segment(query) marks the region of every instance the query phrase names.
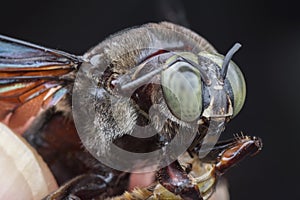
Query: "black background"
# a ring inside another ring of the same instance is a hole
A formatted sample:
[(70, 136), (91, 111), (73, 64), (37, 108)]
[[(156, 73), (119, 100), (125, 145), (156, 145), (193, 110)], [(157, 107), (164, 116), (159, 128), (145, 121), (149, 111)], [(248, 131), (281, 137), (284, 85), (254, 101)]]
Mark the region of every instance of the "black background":
[[(207, 39), (223, 54), (237, 41), (243, 44), (242, 49), (235, 55), (234, 60), (241, 68), (246, 78), (247, 86), (247, 100), (241, 113), (228, 125), (227, 130), (222, 134), (226, 137), (241, 131), (247, 134), (259, 136), (263, 139), (264, 145), (263, 151), (255, 157), (246, 159), (226, 174), (230, 187), (231, 200), (262, 199), (300, 199), (299, 161), (300, 133), (299, 129), (300, 97), (299, 92), (300, 80), (300, 16), (299, 7), (296, 2), (288, 1), (262, 1), (257, 0), (247, 1), (238, 0), (198, 1), (184, 1), (183, 6), (190, 24), (190, 28)], [(15, 1), (1, 2), (0, 9), (0, 33), (27, 41), (76, 54), (81, 54), (114, 32), (133, 26), (149, 22), (164, 20), (164, 16), (158, 11), (157, 1), (118, 1), (114, 0), (98, 1), (63, 1), (53, 0), (51, 1)]]

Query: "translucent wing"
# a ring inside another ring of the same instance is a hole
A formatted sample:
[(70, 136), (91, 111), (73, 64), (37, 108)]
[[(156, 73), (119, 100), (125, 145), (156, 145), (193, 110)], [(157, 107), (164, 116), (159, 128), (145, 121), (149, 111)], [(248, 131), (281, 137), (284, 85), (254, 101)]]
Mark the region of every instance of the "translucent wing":
[(77, 68), (81, 61), (80, 57), (79, 57), (63, 52), (45, 48), (40, 46), (0, 35), (0, 121), (7, 123), (12, 128), (16, 130), (18, 127), (22, 127), (30, 118), (36, 116), (41, 109), (46, 109), (51, 106), (55, 105), (58, 101), (62, 99), (68, 91), (74, 79)]

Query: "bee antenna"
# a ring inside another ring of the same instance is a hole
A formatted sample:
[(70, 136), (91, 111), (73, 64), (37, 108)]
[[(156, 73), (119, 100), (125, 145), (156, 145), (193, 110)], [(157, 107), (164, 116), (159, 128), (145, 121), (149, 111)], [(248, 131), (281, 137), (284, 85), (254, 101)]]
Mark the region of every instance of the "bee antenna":
[(230, 61), (234, 54), (239, 50), (242, 45), (240, 43), (236, 43), (228, 52), (225, 57), (222, 65), (221, 74), (221, 78), (222, 76), (223, 80), (225, 80), (227, 73)]
[(153, 77), (154, 76), (158, 74), (165, 69), (163, 68), (158, 68), (147, 74), (134, 80), (128, 81), (130, 82), (125, 83), (121, 86), (120, 87), (120, 91), (124, 93), (127, 93), (138, 88), (140, 86), (144, 84), (145, 84), (150, 81)]

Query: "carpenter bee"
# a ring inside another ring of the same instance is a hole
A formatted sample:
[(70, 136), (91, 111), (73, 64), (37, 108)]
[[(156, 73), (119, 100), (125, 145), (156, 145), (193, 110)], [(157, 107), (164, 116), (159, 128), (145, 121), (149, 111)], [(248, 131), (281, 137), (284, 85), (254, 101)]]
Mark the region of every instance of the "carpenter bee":
[[(171, 198), (196, 199), (208, 199), (215, 187), (217, 178), (229, 168), (246, 156), (260, 151), (262, 144), (258, 137), (240, 136), (226, 142), (217, 142), (226, 124), (240, 112), (245, 101), (246, 89), (244, 77), (237, 65), (230, 60), (241, 45), (237, 44), (224, 56), (218, 54), (212, 45), (199, 35), (186, 28), (167, 22), (151, 23), (123, 31), (110, 36), (81, 57), (14, 39), (0, 35), (0, 119), (16, 132), (21, 133), (42, 156), (48, 164), (62, 188), (45, 198), (50, 199), (78, 198), (87, 199), (95, 198), (104, 199), (124, 194), (114, 198), (127, 199)], [(151, 186), (124, 193), (128, 189), (130, 172), (148, 172), (155, 171), (156, 176)]]

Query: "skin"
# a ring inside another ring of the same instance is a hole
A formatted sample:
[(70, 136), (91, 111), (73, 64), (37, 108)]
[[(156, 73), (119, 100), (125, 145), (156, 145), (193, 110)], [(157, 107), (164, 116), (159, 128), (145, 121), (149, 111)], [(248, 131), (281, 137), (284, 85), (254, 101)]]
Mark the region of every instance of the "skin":
[(22, 138), (15, 134), (9, 129), (4, 125), (0, 123), (0, 135), (2, 140), (0, 142), (0, 174), (6, 174), (0, 177), (0, 199), (40, 199), (49, 193), (57, 189), (58, 187), (56, 182), (54, 178), (47, 165), (33, 148)]

